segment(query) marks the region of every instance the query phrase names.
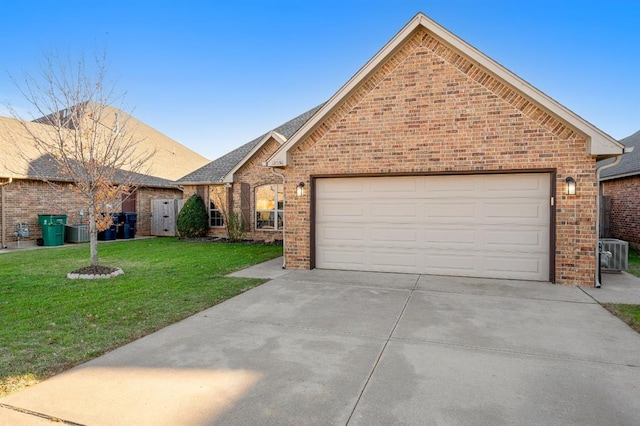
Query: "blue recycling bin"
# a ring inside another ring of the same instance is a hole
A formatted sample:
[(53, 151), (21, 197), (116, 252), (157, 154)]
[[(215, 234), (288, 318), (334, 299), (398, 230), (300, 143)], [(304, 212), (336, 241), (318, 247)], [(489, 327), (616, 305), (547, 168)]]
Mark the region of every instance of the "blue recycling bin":
[(118, 223), (117, 238), (126, 239), (135, 238), (136, 227), (137, 221), (137, 214), (130, 212), (123, 212), (118, 214)]
[[(98, 232), (98, 240), (105, 241), (115, 240), (117, 236), (117, 223), (118, 218), (117, 214), (111, 214), (112, 218), (112, 223), (110, 227), (105, 230)], [(102, 213), (103, 217), (107, 213)]]

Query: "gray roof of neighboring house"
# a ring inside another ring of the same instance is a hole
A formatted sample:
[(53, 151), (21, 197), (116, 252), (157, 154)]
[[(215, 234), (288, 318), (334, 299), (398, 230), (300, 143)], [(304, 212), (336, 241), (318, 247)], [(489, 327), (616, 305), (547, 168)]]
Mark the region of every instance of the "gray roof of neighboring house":
[[(601, 178), (605, 180), (635, 175), (640, 174), (640, 131), (639, 131), (619, 141), (621, 143), (628, 147), (634, 147), (634, 150), (630, 153), (622, 155), (620, 163), (613, 167), (601, 171)], [(598, 163), (598, 166), (611, 163), (613, 160), (609, 159)]]
[[(28, 177), (32, 179), (65, 182), (73, 181), (65, 171), (60, 169), (59, 164), (51, 154), (46, 154), (34, 160), (29, 163), (28, 173)], [(115, 183), (129, 182), (138, 186), (164, 188), (179, 188), (175, 182), (165, 179), (149, 175), (121, 170), (116, 170), (115, 177)]]
[[(239, 164), (264, 137), (268, 132), (245, 144), (187, 175), (177, 180), (177, 184), (194, 184), (221, 183), (225, 176)], [(322, 105), (320, 105), (271, 130), (276, 132), (288, 139), (305, 123), (313, 116)]]

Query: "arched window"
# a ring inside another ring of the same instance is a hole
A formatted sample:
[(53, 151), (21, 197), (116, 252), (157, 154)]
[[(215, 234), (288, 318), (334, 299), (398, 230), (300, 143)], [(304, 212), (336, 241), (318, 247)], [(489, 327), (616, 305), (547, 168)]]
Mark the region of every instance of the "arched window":
[(278, 184), (261, 185), (255, 189), (256, 210), (255, 213), (255, 228), (258, 230), (282, 230), (284, 223), (284, 199), (283, 186)]

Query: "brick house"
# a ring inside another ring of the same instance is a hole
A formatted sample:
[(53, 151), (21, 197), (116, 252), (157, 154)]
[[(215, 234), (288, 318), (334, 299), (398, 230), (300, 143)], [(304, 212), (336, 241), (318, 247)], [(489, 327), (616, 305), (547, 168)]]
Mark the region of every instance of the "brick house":
[[(601, 195), (609, 198), (610, 204), (610, 222), (609, 235), (602, 235), (606, 237), (610, 237), (628, 241), (632, 247), (640, 248), (640, 130), (632, 135), (619, 141), (627, 147), (634, 148), (632, 152), (621, 157), (618, 163), (608, 168), (602, 168), (600, 181)], [(612, 163), (610, 159), (607, 163), (602, 161), (602, 165)]]
[[(284, 252), (286, 268), (315, 268), (416, 273), (547, 281), (561, 284), (593, 286), (596, 282), (597, 194), (596, 161), (624, 154), (624, 146), (425, 16), (418, 14), (266, 161), (285, 176), (286, 219)], [(569, 195), (567, 181), (576, 183)]]
[[(28, 134), (18, 120), (0, 116), (0, 247), (7, 247), (10, 242), (17, 241), (13, 235), (18, 223), (28, 223), (30, 241), (41, 237), (41, 229), (38, 223), (38, 214), (67, 214), (67, 223), (74, 224), (85, 223), (79, 212), (88, 210), (84, 200), (75, 193), (70, 182), (66, 182), (62, 176), (58, 176), (55, 168), (51, 168), (47, 158), (33, 149), (29, 152), (29, 147), (33, 145)], [(156, 152), (149, 165), (149, 172), (154, 174), (138, 175), (138, 188), (131, 194), (123, 194), (121, 210), (138, 213), (137, 235), (150, 235), (151, 203), (153, 199), (182, 199), (182, 189), (173, 181), (178, 177), (207, 163), (207, 159), (192, 151), (133, 118), (129, 116), (127, 124), (146, 148), (152, 149)], [(47, 135), (47, 125), (33, 122), (27, 124), (34, 134)], [(46, 178), (58, 187), (55, 188), (41, 178)], [(121, 111), (110, 109), (111, 114), (117, 113), (124, 115)]]
[(183, 187), (185, 200), (195, 193), (201, 196), (208, 207), (210, 224), (208, 236), (226, 237), (225, 212), (235, 212), (240, 214), (246, 226), (245, 238), (270, 242), (282, 240), (284, 219), (283, 177), (264, 165), (267, 159), (320, 108), (316, 107), (285, 123), (181, 178), (176, 182)]

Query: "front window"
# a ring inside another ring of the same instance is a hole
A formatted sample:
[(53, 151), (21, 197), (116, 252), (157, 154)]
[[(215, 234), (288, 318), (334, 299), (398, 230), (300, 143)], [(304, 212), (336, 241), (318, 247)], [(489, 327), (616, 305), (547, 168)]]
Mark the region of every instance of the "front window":
[(256, 229), (263, 230), (282, 230), (284, 222), (284, 200), (283, 185), (271, 184), (257, 187), (255, 192), (256, 206)]
[(211, 186), (209, 190), (209, 227), (223, 227), (224, 225), (223, 209), (225, 204), (225, 188), (221, 186)]

